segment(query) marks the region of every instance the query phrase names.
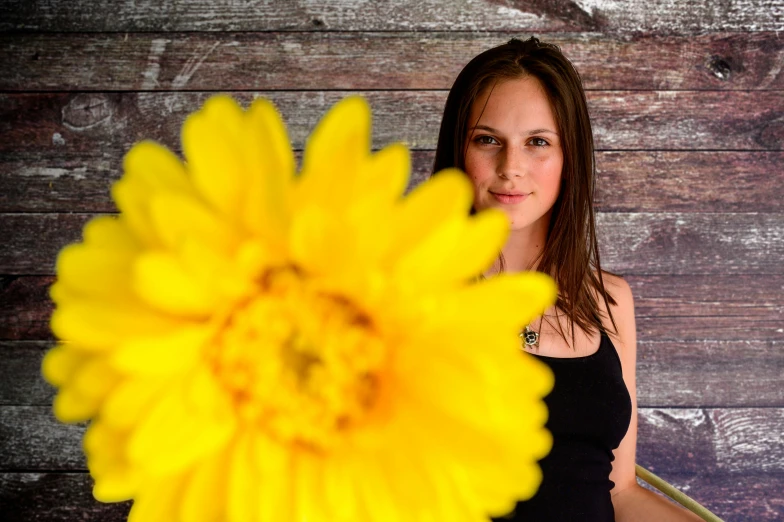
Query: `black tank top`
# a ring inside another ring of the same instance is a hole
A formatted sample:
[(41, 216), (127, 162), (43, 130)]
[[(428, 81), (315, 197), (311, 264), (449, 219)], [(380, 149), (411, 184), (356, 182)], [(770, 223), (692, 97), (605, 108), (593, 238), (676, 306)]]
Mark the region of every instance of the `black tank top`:
[(550, 412), (546, 426), (553, 436), (553, 449), (540, 463), (543, 473), (543, 481), (533, 499), (518, 504), (514, 512), (497, 521), (610, 522), (615, 521), (610, 492), (614, 485), (609, 478), (613, 456), (612, 451), (618, 447), (628, 429), (631, 416), (631, 399), (622, 377), (621, 362), (613, 343), (602, 331), (599, 349), (590, 356), (575, 358), (536, 357), (552, 369), (555, 379), (553, 390), (544, 400)]

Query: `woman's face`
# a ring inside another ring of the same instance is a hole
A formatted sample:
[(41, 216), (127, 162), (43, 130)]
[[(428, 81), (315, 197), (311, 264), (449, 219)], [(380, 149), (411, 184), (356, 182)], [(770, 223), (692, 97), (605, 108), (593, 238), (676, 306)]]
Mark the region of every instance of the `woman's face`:
[(512, 230), (521, 230), (530, 227), (547, 230), (552, 208), (559, 194), (563, 161), (563, 153), (554, 114), (546, 94), (538, 79), (531, 75), (518, 79), (504, 80), (496, 84), (490, 95), (489, 89), (478, 97), (471, 108), (469, 119), (465, 168), (474, 186), (474, 208), (478, 211), (492, 207), (502, 209), (510, 220)]

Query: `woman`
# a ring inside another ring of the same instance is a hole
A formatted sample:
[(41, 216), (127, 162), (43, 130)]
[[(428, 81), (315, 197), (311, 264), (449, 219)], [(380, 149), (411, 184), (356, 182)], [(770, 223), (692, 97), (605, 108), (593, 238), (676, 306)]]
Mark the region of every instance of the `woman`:
[(504, 271), (539, 270), (552, 276), (560, 286), (557, 304), (521, 332), (521, 347), (552, 368), (556, 385), (545, 401), (551, 413), (547, 425), (555, 440), (551, 453), (540, 462), (544, 480), (533, 499), (519, 503), (511, 519), (535, 521), (700, 520), (696, 516), (637, 485), (634, 466), (637, 433), (635, 384), (636, 340), (633, 298), (628, 284), (620, 277), (601, 271), (594, 221), (593, 198), (595, 176), (592, 134), (584, 92), (577, 72), (556, 46), (532, 38), (524, 42), (516, 39), (476, 56), (458, 76), (447, 99), (437, 145), (434, 172), (450, 166), (464, 169), (474, 185), (474, 211), (495, 207), (508, 214), (512, 231), (499, 259), (486, 275)]

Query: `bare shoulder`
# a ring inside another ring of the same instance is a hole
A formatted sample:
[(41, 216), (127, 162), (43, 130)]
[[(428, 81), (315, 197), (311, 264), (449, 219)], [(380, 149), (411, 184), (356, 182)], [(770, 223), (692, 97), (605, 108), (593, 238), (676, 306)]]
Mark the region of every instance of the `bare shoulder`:
[[(616, 303), (610, 306), (611, 313), (617, 327), (617, 332), (611, 336), (623, 351), (635, 350), (636, 344), (636, 331), (633, 296), (630, 286), (622, 277), (602, 271), (602, 279), (606, 290)], [(600, 306), (602, 310), (606, 331), (615, 332), (606, 310), (605, 303), (600, 299)]]

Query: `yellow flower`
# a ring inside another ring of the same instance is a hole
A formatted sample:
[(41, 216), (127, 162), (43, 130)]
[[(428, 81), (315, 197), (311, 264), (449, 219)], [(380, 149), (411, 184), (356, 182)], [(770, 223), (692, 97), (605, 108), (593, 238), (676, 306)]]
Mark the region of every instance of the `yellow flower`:
[(61, 342), (47, 354), (42, 367), (46, 379), (59, 388), (53, 411), (64, 422), (91, 421), (83, 442), (97, 500), (110, 502), (134, 499), (130, 521), (478, 521), (510, 511), (516, 499), (531, 497), (541, 478), (536, 462), (551, 448), (542, 398), (552, 386), (552, 377), (543, 365), (520, 352), (516, 332), (555, 299), (554, 284), (541, 274), (506, 275), (475, 282), (490, 265), (506, 237), (508, 224), (500, 211), (470, 216), (471, 188), (463, 173), (445, 170), (403, 198), (410, 168), (407, 148), (398, 144), (370, 154), (370, 110), (362, 98), (346, 98), (329, 112), (309, 139), (299, 175), (282, 120), (270, 102), (260, 98), (245, 112), (229, 97), (217, 96), (188, 118), (182, 130), (185, 164), (165, 148), (147, 141), (137, 145), (125, 157), (123, 177), (112, 189), (120, 214), (95, 218), (85, 226), (83, 243), (66, 246), (58, 257), (52, 328)]

